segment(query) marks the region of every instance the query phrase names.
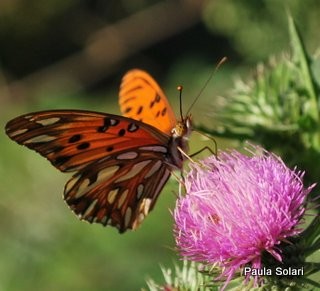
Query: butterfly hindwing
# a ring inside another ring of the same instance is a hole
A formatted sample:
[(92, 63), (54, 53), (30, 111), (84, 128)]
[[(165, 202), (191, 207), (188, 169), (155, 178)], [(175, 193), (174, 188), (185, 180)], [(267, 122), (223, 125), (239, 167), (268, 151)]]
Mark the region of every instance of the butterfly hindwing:
[(9, 137), (18, 143), (26, 146), (38, 152), (45, 157), (56, 167), (62, 171), (78, 171), (94, 161), (113, 155), (120, 151), (124, 151), (141, 146), (151, 144), (167, 144), (169, 137), (163, 134), (156, 129), (137, 121), (125, 117), (108, 114), (77, 110), (56, 110), (54, 111), (46, 111), (27, 114), (16, 118), (8, 122), (6, 126), (6, 131)]
[(92, 223), (92, 222), (115, 226), (122, 232), (128, 229), (136, 229), (154, 206), (160, 192), (169, 178), (170, 172), (168, 165), (164, 162), (167, 148), (163, 146), (148, 146), (130, 151), (120, 152), (111, 159), (107, 157), (87, 166), (73, 177), (66, 185), (65, 189), (64, 198), (69, 206), (80, 218)]
[(130, 71), (124, 76), (120, 87), (119, 100), (120, 108), (123, 115), (143, 122), (151, 125), (169, 135), (176, 124), (176, 119), (173, 111), (165, 95), (155, 80), (147, 73), (141, 70), (136, 69)]

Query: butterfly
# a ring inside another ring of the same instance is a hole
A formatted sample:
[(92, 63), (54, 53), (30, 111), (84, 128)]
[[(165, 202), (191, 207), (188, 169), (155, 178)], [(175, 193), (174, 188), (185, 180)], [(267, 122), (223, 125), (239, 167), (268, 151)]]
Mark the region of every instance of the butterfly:
[(49, 160), (53, 166), (63, 172), (74, 172), (73, 176), (66, 184), (64, 190), (64, 199), (72, 211), (81, 219), (93, 223), (99, 223), (105, 226), (110, 225), (115, 227), (122, 233), (129, 229), (136, 229), (153, 208), (161, 191), (168, 180), (173, 170), (182, 168), (188, 148), (188, 139), (192, 129), (191, 115), (182, 116), (177, 120), (167, 98), (155, 80), (146, 72), (135, 68), (125, 74), (120, 85), (119, 100), (122, 116), (98, 112), (79, 110), (57, 110), (43, 111), (26, 114), (13, 119), (6, 124), (6, 132), (9, 137), (16, 142), (38, 152)]

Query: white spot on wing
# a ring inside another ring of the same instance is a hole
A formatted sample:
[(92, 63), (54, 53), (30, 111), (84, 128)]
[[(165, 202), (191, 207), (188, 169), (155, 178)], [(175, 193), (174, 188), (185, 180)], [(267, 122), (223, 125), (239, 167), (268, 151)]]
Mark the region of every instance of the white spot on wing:
[(97, 179), (95, 183), (93, 184), (100, 183), (102, 181), (106, 180), (113, 176), (115, 172), (119, 169), (119, 166), (115, 166), (109, 167), (99, 171)]
[(145, 175), (145, 178), (149, 178), (150, 177), (156, 172), (159, 170), (162, 164), (162, 163), (159, 159), (151, 168), (149, 172)]
[(167, 153), (167, 148), (163, 146), (147, 146), (143, 147), (140, 147), (141, 150), (153, 151), (158, 152)]
[(139, 213), (137, 218), (134, 220), (132, 228), (135, 229), (141, 224), (145, 217), (145, 215), (143, 213)]
[(118, 178), (115, 182), (119, 182), (124, 181), (130, 179), (140, 173), (151, 161), (152, 160), (145, 160), (147, 161), (143, 161), (136, 164), (129, 170), (129, 172), (122, 176)]
[(121, 208), (126, 199), (129, 192), (129, 190), (127, 189), (122, 193), (121, 194), (121, 195), (118, 201), (118, 208)]
[(95, 199), (89, 206), (86, 210), (82, 216), (83, 217), (84, 217), (90, 214), (91, 212), (94, 208), (98, 201), (98, 199)]
[(79, 180), (81, 176), (76, 176), (74, 177), (68, 181), (65, 187), (65, 194), (67, 194), (73, 187), (78, 181)]
[(28, 129), (21, 129), (17, 130), (9, 134), (11, 136), (9, 137), (14, 137), (18, 135), (22, 134), (28, 131)]
[(58, 117), (53, 117), (51, 118), (44, 119), (40, 120), (38, 120), (35, 122), (44, 126), (51, 125), (59, 121), (61, 119)]
[(110, 119), (110, 125), (113, 126), (117, 124), (118, 122), (118, 121), (114, 119)]
[(112, 204), (114, 201), (117, 194), (119, 190), (119, 188), (117, 188), (115, 189), (110, 191), (107, 196), (107, 200), (109, 204)]
[(125, 218), (124, 223), (125, 228), (127, 228), (130, 222), (132, 215), (132, 211), (130, 207), (129, 206), (126, 210), (125, 214)]
[(156, 187), (155, 193), (158, 193), (165, 183), (170, 175), (171, 174), (169, 170), (166, 170), (163, 175), (160, 181), (159, 183), (158, 181), (157, 189)]
[(135, 229), (141, 224), (145, 217), (145, 216), (141, 211), (138, 216), (133, 223), (133, 229)]
[(24, 143), (32, 143), (49, 142), (55, 140), (56, 138), (55, 136), (45, 135), (39, 135), (41, 136), (36, 136), (25, 141)]
[(141, 204), (139, 208), (139, 212), (140, 212), (144, 214), (144, 216), (148, 216), (147, 215), (149, 212), (150, 207), (152, 200), (151, 198), (147, 198), (143, 199)]
[(76, 194), (75, 193), (75, 198), (78, 198), (84, 195), (88, 190), (88, 188), (90, 181), (88, 178), (84, 179), (83, 181), (78, 188)]
[(144, 189), (144, 185), (143, 184), (139, 184), (137, 188), (137, 199), (140, 199), (142, 194), (143, 194)]
[(117, 159), (127, 159), (131, 160), (129, 159), (134, 159), (138, 157), (138, 153), (136, 152), (126, 152), (124, 153), (123, 153), (117, 156)]
[(135, 123), (131, 123), (130, 125), (129, 123), (128, 130), (129, 132), (133, 132), (137, 130), (138, 128), (138, 127)]

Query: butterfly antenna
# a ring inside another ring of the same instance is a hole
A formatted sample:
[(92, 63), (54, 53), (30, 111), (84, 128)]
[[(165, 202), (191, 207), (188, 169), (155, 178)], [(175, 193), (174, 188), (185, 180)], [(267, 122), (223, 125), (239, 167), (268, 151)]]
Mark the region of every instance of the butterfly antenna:
[(183, 86), (181, 85), (180, 84), (177, 88), (177, 89), (179, 92), (179, 97), (180, 107), (179, 105), (180, 109), (180, 116), (182, 122), (184, 120), (182, 106), (182, 96)]
[(217, 71), (224, 62), (226, 62), (227, 58), (228, 57), (223, 57), (216, 66), (214, 70), (212, 71), (210, 75), (206, 81), (204, 85), (201, 89), (199, 93), (194, 100), (190, 106), (186, 114), (187, 115), (189, 114), (192, 108), (202, 94), (205, 89)]

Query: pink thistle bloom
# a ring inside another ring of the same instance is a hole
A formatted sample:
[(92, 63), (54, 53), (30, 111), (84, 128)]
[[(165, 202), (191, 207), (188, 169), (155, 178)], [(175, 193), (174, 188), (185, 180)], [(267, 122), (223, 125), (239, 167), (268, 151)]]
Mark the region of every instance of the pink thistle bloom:
[[(290, 170), (280, 158), (262, 149), (263, 152), (258, 155), (253, 153), (250, 157), (236, 151), (219, 153), (218, 157), (214, 156), (209, 157), (202, 161), (202, 165), (194, 164), (185, 181), (187, 194), (178, 199), (174, 212), (176, 241), (180, 254), (188, 259), (209, 264), (215, 264), (223, 269), (218, 279), (225, 278), (226, 282), (225, 287), (237, 271), (245, 265), (257, 269), (263, 268), (262, 257), (263, 252), (269, 252), (277, 261), (282, 261), (281, 251), (278, 247), (280, 243), (290, 237), (298, 235), (302, 230), (298, 225), (305, 211), (305, 205), (306, 197), (314, 185), (304, 189), (302, 181), (304, 173), (296, 170)], [(255, 276), (256, 285), (260, 279)], [(255, 150), (262, 151), (258, 146)]]

